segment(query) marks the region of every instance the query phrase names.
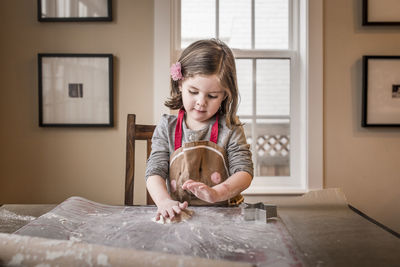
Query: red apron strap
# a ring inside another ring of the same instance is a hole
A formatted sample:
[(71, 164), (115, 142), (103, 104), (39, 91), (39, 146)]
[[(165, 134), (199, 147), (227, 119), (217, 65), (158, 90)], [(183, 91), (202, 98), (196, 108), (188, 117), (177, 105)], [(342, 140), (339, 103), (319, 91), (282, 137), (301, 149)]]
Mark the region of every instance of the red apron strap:
[[(177, 122), (175, 130), (175, 142), (174, 146), (175, 150), (179, 149), (181, 147), (182, 143), (182, 125), (185, 112), (184, 109), (180, 109), (179, 112), (177, 120)], [(212, 127), (211, 132), (210, 141), (215, 143), (216, 144), (217, 144), (218, 136), (218, 122), (219, 116), (217, 112), (216, 116), (216, 120)]]
[(179, 149), (181, 147), (182, 139), (182, 124), (185, 112), (183, 108), (179, 110), (179, 112), (177, 122), (175, 130), (175, 142), (174, 146), (175, 150)]
[(215, 143), (216, 144), (217, 144), (218, 136), (218, 120), (219, 116), (217, 112), (216, 116), (216, 120), (212, 127), (211, 132), (210, 141)]

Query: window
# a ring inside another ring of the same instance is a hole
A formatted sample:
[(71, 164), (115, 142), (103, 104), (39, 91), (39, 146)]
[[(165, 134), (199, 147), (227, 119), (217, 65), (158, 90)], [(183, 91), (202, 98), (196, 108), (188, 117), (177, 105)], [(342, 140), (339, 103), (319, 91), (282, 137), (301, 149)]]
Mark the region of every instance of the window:
[[(312, 7), (316, 6), (322, 12), (322, 4), (315, 0), (181, 0), (171, 0), (170, 35), (171, 52), (168, 64), (175, 61), (182, 49), (195, 40), (207, 38), (219, 38), (231, 46), (236, 58), (238, 83), (241, 99), (238, 114), (245, 127), (246, 135), (251, 146), (255, 165), (255, 177), (251, 187), (244, 193), (300, 193), (312, 188), (322, 188), (322, 162), (309, 163), (311, 158), (322, 158), (322, 138), (322, 116), (310, 124), (309, 88), (308, 71), (311, 60), (307, 56), (308, 32), (307, 17), (310, 1)], [(320, 101), (316, 106), (322, 109), (321, 88), (313, 97)], [(313, 130), (316, 142), (309, 142), (309, 130)], [(318, 166), (311, 171), (316, 178), (310, 182), (310, 168), (313, 164)], [(158, 38), (155, 31), (155, 44), (160, 42)], [(156, 0), (155, 5), (161, 6), (161, 0)], [(309, 155), (310, 151), (317, 151), (313, 155)], [(322, 55), (317, 61), (322, 61)], [(319, 17), (321, 26), (322, 17)]]

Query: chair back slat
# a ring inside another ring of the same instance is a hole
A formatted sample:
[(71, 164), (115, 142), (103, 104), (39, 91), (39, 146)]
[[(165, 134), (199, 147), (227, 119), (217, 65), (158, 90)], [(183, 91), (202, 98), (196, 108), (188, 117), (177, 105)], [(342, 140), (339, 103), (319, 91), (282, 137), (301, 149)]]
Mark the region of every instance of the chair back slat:
[[(135, 161), (135, 144), (136, 140), (146, 140), (147, 151), (146, 156), (146, 160), (150, 156), (151, 150), (151, 141), (154, 130), (156, 126), (154, 125), (140, 125), (136, 124), (136, 114), (128, 114), (127, 119), (126, 145), (126, 166), (125, 189), (125, 205), (133, 205), (134, 193), (134, 183)], [(147, 205), (152, 205), (154, 203), (146, 188), (146, 201)]]

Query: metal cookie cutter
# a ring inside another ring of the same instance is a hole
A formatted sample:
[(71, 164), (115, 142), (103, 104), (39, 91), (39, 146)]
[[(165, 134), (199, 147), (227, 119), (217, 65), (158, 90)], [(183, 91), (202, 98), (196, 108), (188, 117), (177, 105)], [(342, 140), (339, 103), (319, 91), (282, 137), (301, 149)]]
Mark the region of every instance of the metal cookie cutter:
[(276, 205), (269, 204), (265, 204), (260, 202), (259, 203), (251, 204), (245, 203), (241, 204), (242, 215), (244, 216), (244, 220), (248, 221), (249, 220), (253, 220), (263, 222), (267, 222), (269, 218), (276, 217), (277, 217), (277, 209)]

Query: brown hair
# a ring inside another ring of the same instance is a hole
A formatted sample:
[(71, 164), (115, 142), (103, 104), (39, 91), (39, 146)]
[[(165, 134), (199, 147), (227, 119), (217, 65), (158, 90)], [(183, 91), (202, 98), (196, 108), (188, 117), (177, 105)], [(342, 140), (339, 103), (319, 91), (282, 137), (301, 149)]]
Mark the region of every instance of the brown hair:
[[(226, 115), (226, 123), (229, 128), (235, 125), (240, 125), (236, 115), (238, 102), (238, 88), (237, 84), (235, 60), (231, 49), (222, 41), (215, 39), (210, 39), (208, 40), (200, 40), (193, 43), (185, 49), (183, 51), (178, 61), (181, 65), (181, 70), (183, 79), (195, 76), (196, 75), (216, 75), (219, 80), (222, 87), (227, 89), (227, 96), (222, 102), (219, 112)], [(171, 96), (165, 103), (166, 106), (172, 109), (179, 109), (183, 107), (182, 96), (179, 87), (182, 80), (174, 81), (171, 77)]]

